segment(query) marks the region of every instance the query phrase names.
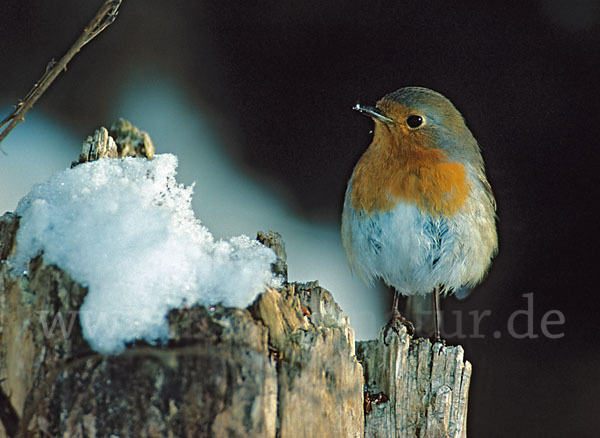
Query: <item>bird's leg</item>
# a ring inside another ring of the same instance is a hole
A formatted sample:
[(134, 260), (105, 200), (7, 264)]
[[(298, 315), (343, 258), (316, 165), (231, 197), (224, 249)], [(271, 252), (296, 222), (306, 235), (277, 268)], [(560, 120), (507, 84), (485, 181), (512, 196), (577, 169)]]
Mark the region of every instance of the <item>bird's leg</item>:
[(415, 331), (413, 324), (401, 314), (398, 308), (399, 306), (399, 292), (394, 290), (394, 295), (391, 315), (389, 320), (385, 326), (383, 335), (384, 342), (387, 346), (387, 344), (385, 340), (390, 329), (391, 329), (397, 334), (399, 334), (399, 323), (405, 326), (408, 334), (413, 335)]
[(434, 343), (443, 342), (440, 333), (440, 317), (439, 308), (440, 306), (439, 291), (437, 287), (433, 291), (433, 306), (435, 326), (434, 338), (433, 339)]

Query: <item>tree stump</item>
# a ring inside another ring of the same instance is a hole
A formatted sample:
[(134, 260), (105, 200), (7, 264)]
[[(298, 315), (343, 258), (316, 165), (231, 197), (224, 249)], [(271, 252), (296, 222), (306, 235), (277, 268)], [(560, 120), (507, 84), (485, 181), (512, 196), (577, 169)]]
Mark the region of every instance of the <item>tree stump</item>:
[(366, 408), (365, 437), (397, 437), (402, 438), (425, 437), (466, 437), (466, 427), (468, 392), (471, 374), (471, 364), (464, 360), (464, 352), (461, 346), (447, 347), (440, 342), (433, 344), (427, 339), (412, 339), (403, 327), (398, 335), (390, 330), (384, 343), (384, 330), (381, 331), (379, 339), (357, 343), (357, 355), (364, 369), (366, 388), (365, 396)]
[[(0, 369), (3, 407), (10, 405), (16, 415), (17, 428), (10, 424), (5, 434), (19, 436), (108, 436), (273, 437), (320, 436), (361, 437), (364, 429), (362, 368), (355, 357), (354, 334), (346, 317), (328, 292), (315, 284), (289, 284), (278, 290), (268, 289), (247, 309), (194, 306), (169, 313), (170, 341), (166, 346), (152, 346), (141, 342), (129, 346), (123, 354), (102, 356), (90, 350), (81, 333), (77, 312), (87, 292), (58, 267), (45, 265), (41, 255), (32, 260), (26, 273), (11, 274), (8, 258), (13, 251), (18, 222), (16, 215), (6, 214), (0, 220), (0, 253), (2, 260), (0, 271)], [(276, 234), (268, 234), (272, 245), (281, 242)], [(281, 256), (274, 268), (284, 270)]]
[[(195, 306), (169, 312), (170, 339), (167, 345), (130, 344), (124, 353), (104, 356), (92, 351), (83, 337), (77, 314), (88, 290), (75, 282), (59, 267), (45, 265), (42, 254), (32, 259), (26, 272), (14, 272), (9, 259), (14, 250), (20, 218), (9, 212), (0, 218), (0, 416), (3, 426), (0, 436), (37, 437), (53, 436), (242, 437), (465, 437), (468, 390), (472, 366), (464, 360), (462, 347), (448, 347), (408, 336), (405, 330), (378, 339), (356, 343), (348, 320), (329, 292), (314, 283), (287, 283), (280, 289), (266, 289), (248, 309)], [(259, 233), (259, 239), (275, 249), (278, 259), (272, 269), (282, 276), (287, 272), (283, 243), (276, 233)]]

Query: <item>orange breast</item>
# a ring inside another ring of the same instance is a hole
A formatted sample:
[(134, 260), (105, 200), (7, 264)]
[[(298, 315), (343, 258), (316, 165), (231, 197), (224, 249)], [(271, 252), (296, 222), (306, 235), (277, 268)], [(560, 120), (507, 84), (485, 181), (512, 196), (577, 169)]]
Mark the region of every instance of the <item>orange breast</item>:
[(448, 161), (445, 153), (439, 149), (430, 149), (422, 147), (417, 143), (400, 148), (391, 146), (385, 142), (374, 142), (360, 159), (354, 171), (351, 198), (352, 205), (359, 210), (385, 212), (393, 209), (397, 201), (403, 201), (415, 204), (423, 210), (433, 215), (453, 215), (465, 204), (469, 191), (465, 169), (462, 164)]

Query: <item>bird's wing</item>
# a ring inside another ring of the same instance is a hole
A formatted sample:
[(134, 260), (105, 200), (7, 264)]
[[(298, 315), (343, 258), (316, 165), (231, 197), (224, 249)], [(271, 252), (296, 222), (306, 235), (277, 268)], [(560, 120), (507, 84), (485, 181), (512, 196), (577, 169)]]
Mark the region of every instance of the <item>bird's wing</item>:
[(477, 176), (485, 191), (492, 206), (494, 211), (496, 211), (497, 207), (497, 203), (490, 184), (489, 183), (484, 172), (483, 168), (482, 168), (477, 172)]

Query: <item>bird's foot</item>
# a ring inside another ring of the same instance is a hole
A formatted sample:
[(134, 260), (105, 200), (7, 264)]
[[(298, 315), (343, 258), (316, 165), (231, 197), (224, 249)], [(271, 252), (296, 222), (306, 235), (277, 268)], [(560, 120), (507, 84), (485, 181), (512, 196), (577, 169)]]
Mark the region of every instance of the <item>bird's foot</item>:
[(446, 342), (445, 339), (442, 338), (439, 333), (433, 335), (431, 339), (431, 340), (433, 344), (440, 343), (445, 347), (446, 346)]
[(387, 342), (387, 336), (390, 329), (394, 331), (399, 336), (401, 324), (405, 327), (407, 332), (410, 336), (414, 335), (415, 329), (413, 323), (407, 319), (397, 310), (393, 310), (389, 320), (385, 326), (383, 334), (384, 345), (389, 345)]

